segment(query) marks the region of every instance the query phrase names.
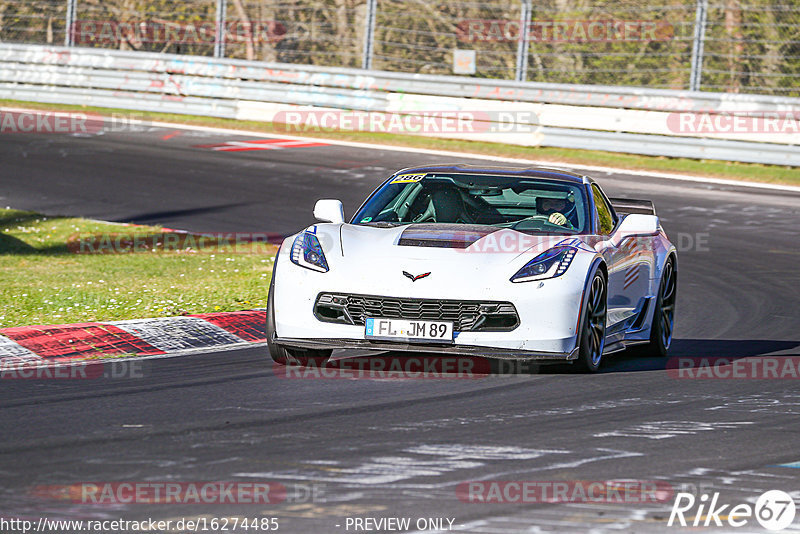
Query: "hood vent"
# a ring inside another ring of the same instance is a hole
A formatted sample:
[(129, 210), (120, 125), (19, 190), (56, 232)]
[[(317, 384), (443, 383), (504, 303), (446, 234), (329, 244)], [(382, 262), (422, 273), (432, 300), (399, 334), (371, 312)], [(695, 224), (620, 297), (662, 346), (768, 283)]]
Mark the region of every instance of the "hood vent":
[(426, 223), (409, 225), (403, 232), (397, 244), (401, 246), (428, 247), (460, 249), (465, 249), (480, 239), (500, 229), (481, 225), (445, 224)]

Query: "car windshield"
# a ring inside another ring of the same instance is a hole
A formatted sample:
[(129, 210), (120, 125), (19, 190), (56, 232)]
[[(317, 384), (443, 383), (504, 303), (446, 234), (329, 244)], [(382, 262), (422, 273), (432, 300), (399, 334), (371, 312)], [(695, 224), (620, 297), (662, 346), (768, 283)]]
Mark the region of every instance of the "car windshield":
[(403, 173), (393, 177), (374, 193), (354, 217), (352, 223), (361, 225), (390, 226), (417, 223), (439, 223), (485, 225), (508, 228), (531, 234), (575, 234), (589, 232), (588, 205), (582, 185), (556, 180), (487, 175), (420, 173)]

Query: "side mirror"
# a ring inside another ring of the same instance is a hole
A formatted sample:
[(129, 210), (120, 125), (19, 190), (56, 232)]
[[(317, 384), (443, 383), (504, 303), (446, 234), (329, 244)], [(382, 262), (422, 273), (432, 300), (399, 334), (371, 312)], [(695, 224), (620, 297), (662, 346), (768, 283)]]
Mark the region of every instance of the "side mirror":
[(656, 215), (634, 214), (628, 214), (620, 225), (614, 237), (615, 244), (619, 244), (623, 240), (630, 237), (639, 236), (652, 236), (658, 233), (659, 224), (659, 219)]
[(329, 222), (337, 224), (345, 222), (342, 202), (340, 200), (332, 199), (321, 199), (316, 202), (313, 213), (315, 218), (323, 222)]

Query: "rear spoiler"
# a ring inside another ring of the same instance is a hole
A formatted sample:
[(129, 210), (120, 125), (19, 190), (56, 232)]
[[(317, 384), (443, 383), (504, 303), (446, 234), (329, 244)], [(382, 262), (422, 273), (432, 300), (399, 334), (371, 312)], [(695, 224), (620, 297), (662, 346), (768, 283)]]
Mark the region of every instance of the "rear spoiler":
[(656, 211), (653, 202), (649, 200), (643, 200), (620, 198), (610, 198), (611, 203), (615, 211), (621, 214), (635, 214), (656, 215)]

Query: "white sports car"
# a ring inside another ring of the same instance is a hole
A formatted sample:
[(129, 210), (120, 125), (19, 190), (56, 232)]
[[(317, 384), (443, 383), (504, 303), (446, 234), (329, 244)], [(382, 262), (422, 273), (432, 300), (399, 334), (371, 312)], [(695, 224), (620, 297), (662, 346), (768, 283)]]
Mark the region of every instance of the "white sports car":
[(672, 338), (676, 294), (677, 256), (649, 201), (608, 199), (594, 179), (557, 169), (459, 165), (413, 167), (395, 173), (369, 196), (348, 224), (340, 200), (318, 200), (313, 213), (320, 222), (284, 240), (275, 262), (267, 309), (268, 348), (274, 361), (304, 364), (328, 360), (334, 348), (344, 348), (445, 353), (554, 362), (575, 362), (582, 371), (597, 371), (603, 355), (644, 343), (652, 354), (665, 356)]

